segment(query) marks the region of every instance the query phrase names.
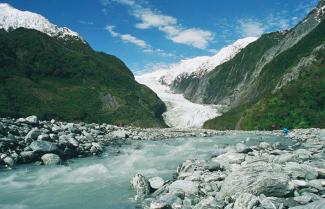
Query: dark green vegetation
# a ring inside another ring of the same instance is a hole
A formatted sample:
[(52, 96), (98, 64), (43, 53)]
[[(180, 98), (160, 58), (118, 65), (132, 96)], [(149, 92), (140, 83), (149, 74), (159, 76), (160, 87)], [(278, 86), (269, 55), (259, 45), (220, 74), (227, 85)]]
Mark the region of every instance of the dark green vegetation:
[(20, 28), (10, 32), (0, 30), (0, 117), (22, 117), (30, 115), (36, 115), (43, 119), (56, 119), (69, 121), (102, 122), (114, 124), (118, 123), (146, 127), (165, 127), (161, 115), (165, 110), (165, 105), (149, 88), (136, 82), (133, 75), (123, 62), (113, 56), (93, 51), (88, 45), (77, 39), (66, 40), (50, 37), (37, 31)]
[[(289, 128), (303, 128), (314, 127), (325, 128), (325, 21), (322, 21), (319, 25), (292, 47), (286, 50), (277, 56), (263, 68), (260, 75), (257, 83), (254, 89), (256, 93), (252, 96), (257, 100), (248, 100), (248, 102), (233, 108), (222, 116), (208, 121), (204, 125), (205, 128), (227, 129), (268, 129), (288, 127)], [(272, 91), (276, 85), (290, 70), (300, 68), (299, 76), (274, 93)]]

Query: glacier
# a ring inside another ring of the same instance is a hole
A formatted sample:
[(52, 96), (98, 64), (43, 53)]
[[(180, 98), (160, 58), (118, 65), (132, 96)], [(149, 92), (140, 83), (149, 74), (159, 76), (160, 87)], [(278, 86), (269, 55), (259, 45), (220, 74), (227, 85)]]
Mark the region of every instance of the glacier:
[(212, 56), (202, 56), (189, 59), (184, 59), (177, 63), (168, 65), (158, 69), (154, 69), (149, 72), (146, 72), (135, 76), (135, 78), (138, 82), (147, 86), (153, 90), (160, 98), (166, 104), (167, 110), (163, 115), (165, 121), (168, 126), (176, 128), (201, 128), (205, 121), (220, 116), (227, 107), (223, 105), (207, 104), (200, 104), (194, 103), (188, 100), (181, 94), (174, 93), (171, 88), (171, 86), (176, 79), (180, 79), (192, 75), (201, 76), (209, 72), (219, 65), (230, 60), (242, 49), (259, 38), (257, 37), (249, 37), (240, 39), (232, 44), (221, 49), (219, 52)]

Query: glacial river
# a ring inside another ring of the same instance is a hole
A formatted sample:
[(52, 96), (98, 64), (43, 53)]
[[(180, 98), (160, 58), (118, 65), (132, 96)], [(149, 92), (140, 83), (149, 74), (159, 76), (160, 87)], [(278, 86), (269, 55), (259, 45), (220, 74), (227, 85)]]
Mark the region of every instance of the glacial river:
[(243, 134), (238, 135), (226, 136), (217, 136), (206, 138), (197, 138), (177, 139), (158, 141), (133, 141), (115, 148), (108, 149), (102, 157), (93, 157), (70, 160), (64, 165), (45, 167), (47, 166), (24, 165), (18, 166), (12, 170), (0, 170), (0, 209), (110, 209), (133, 209), (137, 207), (137, 203), (133, 201), (134, 192), (132, 190), (129, 183), (130, 178), (138, 172), (148, 177), (160, 176), (167, 180), (171, 178), (178, 165), (187, 159), (208, 159), (213, 155), (217, 155), (232, 149), (235, 144), (241, 141), (245, 141), (249, 137), (251, 140), (247, 143), (250, 145), (256, 144), (261, 141), (274, 142), (278, 141), (284, 144), (290, 142), (286, 138), (271, 136), (262, 136)]

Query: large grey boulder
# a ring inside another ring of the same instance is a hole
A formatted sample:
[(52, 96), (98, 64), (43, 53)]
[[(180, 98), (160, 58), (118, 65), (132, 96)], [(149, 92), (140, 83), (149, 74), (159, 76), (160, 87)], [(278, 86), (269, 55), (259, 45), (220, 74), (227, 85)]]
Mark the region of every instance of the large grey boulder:
[(54, 153), (59, 151), (58, 145), (47, 141), (33, 141), (30, 145), (30, 147), (34, 152), (39, 153)]
[(128, 138), (128, 133), (126, 131), (122, 130), (115, 130), (117, 131), (112, 131), (109, 135), (114, 139), (121, 139)]
[(239, 164), (245, 161), (245, 157), (246, 155), (242, 153), (231, 152), (227, 152), (227, 153), (220, 155), (217, 157), (211, 159), (212, 161), (217, 162), (224, 168), (229, 169), (231, 164)]
[(39, 121), (37, 116), (33, 115), (34, 116), (30, 116), (26, 118), (25, 117), (25, 122), (31, 124), (38, 124)]
[(148, 181), (144, 176), (140, 174), (136, 174), (131, 180), (130, 182), (132, 186), (136, 193), (135, 199), (138, 200), (143, 200), (146, 196), (150, 194), (150, 185)]
[(251, 209), (259, 203), (258, 198), (256, 196), (249, 193), (242, 193), (237, 197), (235, 202), (234, 205), (233, 209)]
[(315, 168), (305, 164), (301, 164), (294, 162), (288, 162), (287, 164), (286, 162), (284, 169), (286, 173), (294, 178), (303, 178), (308, 180), (312, 180), (317, 178), (318, 174), (317, 170)]
[(194, 171), (205, 170), (203, 169), (207, 166), (206, 165), (204, 161), (194, 160), (186, 160), (180, 166), (179, 165), (177, 169), (178, 177), (179, 179), (183, 179), (187, 177), (192, 175)]
[(57, 165), (61, 163), (61, 159), (58, 155), (50, 153), (46, 154), (44, 154), (41, 158), (42, 162), (43, 160), (44, 165)]
[(33, 140), (37, 140), (37, 138), (43, 133), (37, 128), (33, 128), (33, 129), (29, 131), (27, 135), (25, 137), (25, 142), (28, 142)]
[(290, 207), (290, 209), (325, 209), (325, 199), (321, 199), (323, 200), (316, 201), (312, 203), (306, 205), (293, 207)]
[(194, 195), (198, 194), (199, 191), (198, 184), (193, 182), (194, 181), (184, 180), (175, 180), (169, 187), (169, 191), (172, 192), (180, 190), (187, 194), (192, 194)]
[(255, 195), (265, 194), (267, 196), (283, 197), (289, 194), (293, 191), (294, 187), (290, 182), (290, 179), (288, 175), (284, 173), (284, 171), (281, 166), (282, 165), (272, 163), (262, 162), (254, 162), (256, 163), (247, 164), (242, 166), (237, 170), (232, 172), (227, 176), (222, 185), (220, 191), (221, 195), (225, 197), (243, 193), (246, 192)]
[(36, 160), (38, 156), (34, 151), (22, 151), (20, 154), (21, 157), (23, 162), (26, 163), (32, 162)]

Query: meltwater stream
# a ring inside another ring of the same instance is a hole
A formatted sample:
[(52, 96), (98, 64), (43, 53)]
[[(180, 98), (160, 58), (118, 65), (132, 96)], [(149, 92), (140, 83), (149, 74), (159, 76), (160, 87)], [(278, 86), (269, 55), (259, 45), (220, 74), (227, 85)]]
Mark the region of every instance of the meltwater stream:
[(108, 150), (102, 157), (98, 157), (70, 160), (67, 165), (49, 167), (43, 166), (23, 165), (13, 170), (5, 171), (0, 171), (0, 209), (71, 209), (75, 208), (82, 209), (132, 209), (136, 208), (136, 203), (132, 199), (134, 193), (130, 187), (129, 179), (138, 172), (148, 177), (160, 176), (166, 179), (171, 179), (178, 165), (184, 160), (197, 158), (204, 159), (211, 157), (212, 155), (219, 154), (231, 149), (233, 145), (250, 137), (251, 139), (248, 143), (251, 145), (262, 141), (273, 142), (290, 143), (288, 139), (274, 136), (260, 136), (256, 135), (240, 134), (241, 135), (219, 136), (207, 138), (198, 138), (174, 139), (159, 141), (134, 141), (113, 149)]

